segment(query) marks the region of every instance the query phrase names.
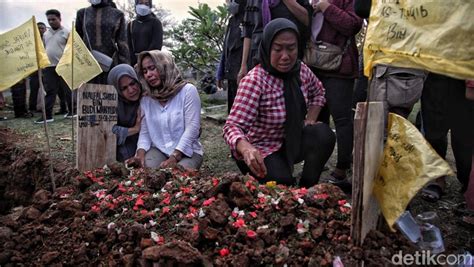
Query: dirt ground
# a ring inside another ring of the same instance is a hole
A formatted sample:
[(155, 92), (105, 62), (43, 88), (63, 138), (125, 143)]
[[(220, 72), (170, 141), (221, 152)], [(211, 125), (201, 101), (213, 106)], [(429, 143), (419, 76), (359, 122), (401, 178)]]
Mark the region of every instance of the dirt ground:
[[(327, 235), (321, 240), (315, 232), (310, 239), (290, 238), (297, 233), (288, 232), (278, 237), (279, 245), (261, 239), (264, 245), (252, 239), (253, 233), (235, 231), (233, 224), (238, 216), (231, 222), (212, 222), (212, 230), (200, 231), (198, 237), (193, 239), (192, 229), (173, 234), (161, 233), (154, 226), (144, 232), (133, 228), (134, 221), (147, 224), (149, 218), (125, 216), (119, 220), (113, 220), (115, 215), (105, 209), (95, 213), (91, 211), (98, 202), (84, 192), (109, 192), (116, 197), (113, 192), (124, 175), (118, 175), (99, 187), (97, 181), (83, 174), (88, 179), (78, 182), (74, 179), (82, 175), (73, 170), (74, 155), (71, 135), (72, 129), (71, 120), (56, 116), (55, 122), (48, 125), (57, 186), (65, 191), (51, 195), (48, 171), (49, 161), (45, 153), (46, 141), (43, 126), (32, 123), (40, 114), (30, 119), (14, 119), (11, 110), (0, 110), (0, 117), (6, 116), (11, 119), (0, 123), (0, 215), (9, 214), (2, 217), (0, 225), (9, 225), (13, 230), (13, 234), (0, 227), (0, 238), (13, 237), (13, 243), (7, 243), (8, 253), (0, 253), (0, 264), (13, 263), (40, 265), (56, 264), (75, 265), (90, 262), (105, 265), (121, 265), (163, 261), (167, 256), (151, 250), (157, 246), (167, 246), (163, 252), (177, 250), (189, 256), (188, 266), (194, 265), (193, 259), (197, 258), (204, 265), (210, 262), (217, 266), (226, 265), (279, 264), (289, 261), (295, 265), (309, 265), (311, 259), (329, 264), (335, 255), (341, 255), (347, 263), (363, 258), (378, 267), (390, 256), (386, 250), (381, 252), (381, 248), (388, 247), (392, 253), (400, 249), (406, 251), (410, 250), (399, 234), (383, 233), (373, 233), (368, 242), (360, 249), (347, 244), (348, 218), (330, 213), (321, 217), (323, 224), (337, 224), (340, 231), (335, 235)], [(413, 214), (432, 210), (437, 212), (447, 252), (453, 253), (474, 247), (474, 230), (458, 223), (459, 217), (454, 208), (464, 201), (459, 191), (460, 186), (454, 177), (449, 177), (447, 192), (438, 203), (428, 203), (417, 196), (409, 206)], [(248, 181), (243, 178), (228, 178), (227, 172), (238, 172), (236, 167), (222, 138), (221, 125), (211, 120), (203, 119), (201, 140), (206, 154), (199, 179), (221, 183), (229, 186), (229, 179), (244, 184)], [(229, 212), (240, 205), (216, 192), (199, 196), (200, 205), (213, 197), (221, 200), (220, 205), (229, 206)], [(54, 241), (73, 238), (78, 244), (66, 243), (64, 249), (55, 246), (47, 250), (40, 248), (50, 244), (43, 239), (53, 237)], [(109, 225), (114, 222), (133, 234), (120, 241), (120, 233), (111, 235)], [(164, 208), (162, 196), (158, 200), (148, 197), (143, 201), (148, 211), (153, 207)], [(307, 255), (308, 251), (314, 254), (314, 259), (288, 256), (288, 249)], [(310, 240), (325, 243), (328, 249), (320, 251), (304, 242)], [(251, 224), (255, 229), (264, 222), (277, 220), (266, 210), (259, 224)], [(188, 241), (194, 247), (178, 242), (161, 242), (159, 236), (175, 240), (182, 239)], [(234, 257), (221, 256), (227, 253), (223, 246), (216, 246), (219, 242), (227, 245), (232, 253), (240, 253)], [(52, 226), (49, 221), (62, 212), (60, 226)], [(85, 236), (70, 236), (69, 223)], [(263, 248), (273, 248), (256, 256), (248, 251)], [(71, 252), (80, 258), (61, 258), (59, 254)], [(209, 222), (190, 220), (201, 227), (208, 228)], [(216, 231), (225, 234), (211, 246)], [(335, 165), (335, 152), (327, 164), (330, 169)], [(206, 187), (210, 184), (197, 182), (193, 189)], [(455, 170), (452, 153), (448, 153), (448, 161)], [(299, 227), (297, 222), (290, 218), (290, 226)], [(313, 205), (307, 204), (307, 208), (312, 207), (322, 209), (321, 204)], [(150, 181), (150, 175), (142, 175), (144, 181)], [(334, 204), (323, 208), (337, 209), (338, 205)], [(297, 217), (302, 217), (301, 213), (286, 212)], [(34, 239), (23, 246), (19, 245), (29, 238)], [(81, 226), (80, 219), (86, 218), (87, 224)], [(169, 191), (178, 194), (180, 186)], [(28, 262), (28, 255), (34, 258), (36, 262)], [(259, 201), (256, 192), (251, 201)], [(182, 223), (173, 217), (171, 223)], [(388, 244), (386, 239), (399, 240)], [(159, 181), (156, 190), (163, 187)], [(121, 250), (113, 244), (123, 245)], [(158, 233), (158, 237), (152, 236), (151, 232)], [(278, 221), (286, 215), (279, 214)], [(137, 251), (132, 250), (134, 246), (140, 247)], [(336, 247), (340, 243), (346, 244), (342, 247)], [(52, 234), (55, 230), (62, 234)], [(287, 189), (278, 192), (288, 193)], [(133, 204), (126, 207), (132, 210)], [(330, 196), (339, 194), (334, 191)], [(92, 247), (85, 246), (94, 243)], [(38, 222), (37, 217), (43, 218)], [(173, 214), (178, 217), (179, 212)], [(143, 254), (146, 249), (148, 254)]]

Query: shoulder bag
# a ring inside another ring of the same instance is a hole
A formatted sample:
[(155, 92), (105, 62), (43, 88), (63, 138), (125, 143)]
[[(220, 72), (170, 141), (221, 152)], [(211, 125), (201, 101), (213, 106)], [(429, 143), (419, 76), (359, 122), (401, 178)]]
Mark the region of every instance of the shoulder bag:
[(89, 37), (87, 32), (86, 23), (86, 19), (87, 7), (84, 11), (83, 30), (89, 46), (90, 51), (93, 56), (99, 64), (103, 72), (108, 72), (110, 69), (113, 62), (113, 59), (107, 55), (97, 50), (93, 49), (92, 48)]
[(313, 42), (312, 40), (308, 41), (307, 46), (304, 53), (303, 62), (307, 65), (316, 69), (326, 71), (331, 71), (338, 70), (342, 62), (342, 58), (350, 44), (350, 39), (348, 39), (343, 49), (336, 45), (327, 42), (319, 41)]

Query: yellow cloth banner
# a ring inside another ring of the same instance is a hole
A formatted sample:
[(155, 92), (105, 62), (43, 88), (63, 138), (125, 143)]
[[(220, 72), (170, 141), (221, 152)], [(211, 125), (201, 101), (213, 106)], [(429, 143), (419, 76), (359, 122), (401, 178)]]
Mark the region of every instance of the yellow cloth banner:
[(0, 35), (0, 60), (1, 64), (0, 71), (0, 92), (5, 90), (28, 76), (39, 68), (44, 68), (50, 65), (50, 63), (44, 48), (34, 16), (32, 18), (20, 26)]
[(460, 79), (474, 79), (474, 21), (471, 17), (474, 13), (474, 0), (454, 0), (444, 1), (422, 0), (377, 0), (372, 3), (364, 50), (365, 75), (371, 77), (374, 64), (387, 64), (400, 67), (406, 67), (422, 69)]
[[(102, 72), (102, 70), (97, 62), (90, 52), (73, 26), (73, 29), (70, 34), (62, 57), (56, 67), (56, 71), (66, 82), (71, 89), (76, 89), (83, 83), (87, 82)], [(74, 54), (74, 60), (72, 59)]]
[(444, 175), (454, 175), (448, 163), (439, 156), (424, 138), (417, 128), (407, 120), (400, 116), (389, 112), (388, 135), (384, 149), (384, 156), (377, 176), (375, 180), (373, 192), (379, 203), (382, 212), (389, 226), (392, 227), (401, 214), (404, 212), (409, 202), (426, 183)]

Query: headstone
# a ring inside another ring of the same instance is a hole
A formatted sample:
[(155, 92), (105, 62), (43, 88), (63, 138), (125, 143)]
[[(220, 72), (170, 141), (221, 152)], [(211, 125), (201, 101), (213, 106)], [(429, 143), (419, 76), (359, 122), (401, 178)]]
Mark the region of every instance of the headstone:
[(112, 128), (117, 122), (117, 110), (118, 96), (114, 87), (109, 85), (93, 84), (85, 84), (78, 89), (77, 96), (78, 109), (77, 132), (77, 152), (76, 159), (77, 167), (80, 171), (89, 170), (104, 166), (106, 164), (115, 161), (116, 155), (116, 137), (112, 132)]

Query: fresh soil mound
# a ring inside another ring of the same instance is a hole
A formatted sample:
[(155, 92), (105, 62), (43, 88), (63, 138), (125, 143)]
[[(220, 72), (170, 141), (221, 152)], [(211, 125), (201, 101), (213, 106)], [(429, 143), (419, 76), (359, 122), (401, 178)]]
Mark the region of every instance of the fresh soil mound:
[[(22, 149), (16, 145), (19, 140), (16, 134), (8, 129), (0, 129), (0, 214), (7, 212), (11, 207), (30, 204), (32, 195), (40, 189), (44, 189), (51, 190), (52, 187), (49, 172), (49, 161), (44, 154), (30, 149)], [(54, 174), (59, 185), (64, 184), (69, 182), (67, 178), (75, 171), (68, 167), (66, 162), (55, 162), (54, 167)]]
[[(330, 266), (335, 256), (340, 256), (345, 266), (353, 266), (363, 258), (368, 266), (380, 266), (390, 262), (391, 256), (400, 250), (406, 251), (411, 250), (404, 241), (390, 233), (371, 232), (362, 249), (353, 245), (350, 239), (350, 206), (341, 190), (329, 184), (320, 184), (308, 189), (287, 187), (273, 184), (260, 185), (254, 178), (230, 173), (219, 178), (176, 170), (128, 170), (118, 164), (109, 168), (86, 172), (68, 179), (63, 179), (55, 193), (34, 184), (48, 176), (42, 171), (43, 177), (33, 178), (31, 204), (11, 209), (8, 214), (0, 217), (0, 266), (12, 266), (17, 264), (34, 265), (54, 265), (79, 266), (84, 265), (135, 266), (238, 266), (280, 265), (297, 266)], [(25, 167), (35, 166), (32, 162)], [(40, 159), (36, 158), (39, 163), (44, 164)]]
[(411, 250), (404, 240), (390, 233), (371, 232), (362, 247), (355, 247), (350, 240), (350, 216), (351, 208), (340, 189), (328, 184), (321, 184), (308, 189), (279, 186), (272, 183), (261, 185), (253, 178), (230, 173), (219, 177), (176, 170), (129, 170), (120, 164), (114, 164), (105, 169), (90, 171), (80, 174), (68, 167), (67, 162), (53, 162), (57, 188), (53, 194), (48, 168), (50, 162), (43, 154), (28, 149), (24, 150), (15, 145), (18, 141), (10, 131), (2, 129), (0, 133), (0, 215), (0, 254), (0, 266), (30, 265), (81, 266), (85, 265), (128, 266), (241, 266), (283, 265), (294, 266), (329, 266), (337, 255), (346, 266), (353, 266), (363, 258), (367, 266), (380, 266), (390, 262), (391, 256), (400, 250), (407, 251)]

